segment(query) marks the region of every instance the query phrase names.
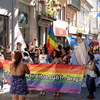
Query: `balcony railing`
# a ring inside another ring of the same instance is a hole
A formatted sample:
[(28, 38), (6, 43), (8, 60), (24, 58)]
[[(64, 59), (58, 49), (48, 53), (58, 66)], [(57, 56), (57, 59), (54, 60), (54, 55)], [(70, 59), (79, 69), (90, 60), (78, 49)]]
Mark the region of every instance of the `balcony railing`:
[(57, 19), (56, 14), (51, 14), (53, 15), (48, 14), (48, 10), (46, 6), (40, 3), (39, 2), (38, 9), (38, 15), (39, 15), (46, 18), (51, 19), (49, 18), (56, 20)]
[(76, 10), (80, 11), (80, 7), (81, 3), (80, 0), (67, 0), (67, 5)]

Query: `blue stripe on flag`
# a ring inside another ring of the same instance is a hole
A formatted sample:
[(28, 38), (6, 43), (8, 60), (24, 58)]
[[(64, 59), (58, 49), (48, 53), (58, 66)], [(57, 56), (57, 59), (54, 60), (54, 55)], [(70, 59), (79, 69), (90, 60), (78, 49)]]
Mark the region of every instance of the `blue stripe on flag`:
[(52, 34), (54, 37), (55, 35), (52, 28), (50, 26), (49, 30), (50, 34)]

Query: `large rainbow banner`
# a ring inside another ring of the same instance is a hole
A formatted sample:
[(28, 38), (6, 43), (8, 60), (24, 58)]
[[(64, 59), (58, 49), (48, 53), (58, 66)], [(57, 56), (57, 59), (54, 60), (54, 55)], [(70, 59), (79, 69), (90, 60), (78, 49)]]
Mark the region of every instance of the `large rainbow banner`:
[[(55, 92), (72, 93), (80, 94), (81, 90), (81, 86), (84, 74), (85, 69), (84, 66), (77, 65), (73, 65), (59, 64), (39, 64), (41, 65), (37, 64), (28, 64), (30, 71), (30, 75), (25, 74), (27, 75), (26, 76), (28, 87), (31, 90), (37, 90), (42, 91)], [(5, 69), (5, 73), (7, 81), (10, 86), (11, 82), (11, 76), (12, 78), (9, 68), (9, 64), (13, 62), (5, 60), (0, 60), (2, 63)]]

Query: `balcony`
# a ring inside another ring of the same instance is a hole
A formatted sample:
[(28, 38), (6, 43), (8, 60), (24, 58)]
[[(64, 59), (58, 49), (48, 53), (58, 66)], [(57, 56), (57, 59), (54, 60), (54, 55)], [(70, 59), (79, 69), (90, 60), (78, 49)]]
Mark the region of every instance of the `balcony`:
[(80, 10), (81, 3), (80, 0), (67, 0), (67, 5), (71, 8), (77, 11), (81, 11)]
[(38, 15), (43, 19), (50, 21), (56, 21), (57, 20), (56, 15), (57, 14), (51, 14), (53, 15), (48, 14), (48, 10), (46, 6), (41, 4), (39, 4), (38, 7)]

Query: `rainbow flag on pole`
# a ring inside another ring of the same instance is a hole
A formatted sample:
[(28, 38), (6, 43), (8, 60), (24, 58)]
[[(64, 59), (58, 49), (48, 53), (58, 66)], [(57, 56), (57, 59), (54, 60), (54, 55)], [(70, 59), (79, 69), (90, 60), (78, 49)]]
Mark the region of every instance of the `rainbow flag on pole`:
[(50, 26), (47, 38), (47, 45), (49, 58), (49, 62), (51, 62), (51, 60), (52, 52), (57, 49), (56, 41), (55, 38), (55, 34), (54, 34), (52, 26), (50, 24)]
[[(30, 74), (28, 75), (26, 74), (27, 83), (28, 87), (28, 89), (33, 90), (46, 91), (50, 92), (54, 92), (71, 93), (80, 94), (81, 90), (81, 86), (83, 79), (85, 69), (84, 66), (79, 65), (75, 65), (59, 64), (49, 64), (45, 63), (47, 64), (28, 64), (30, 72)], [(12, 76), (9, 69), (9, 64), (13, 62), (12, 61), (2, 60), (0, 60), (0, 61), (3, 65), (5, 70), (5, 73), (4, 71), (7, 81), (8, 84), (11, 85), (11, 82)]]

